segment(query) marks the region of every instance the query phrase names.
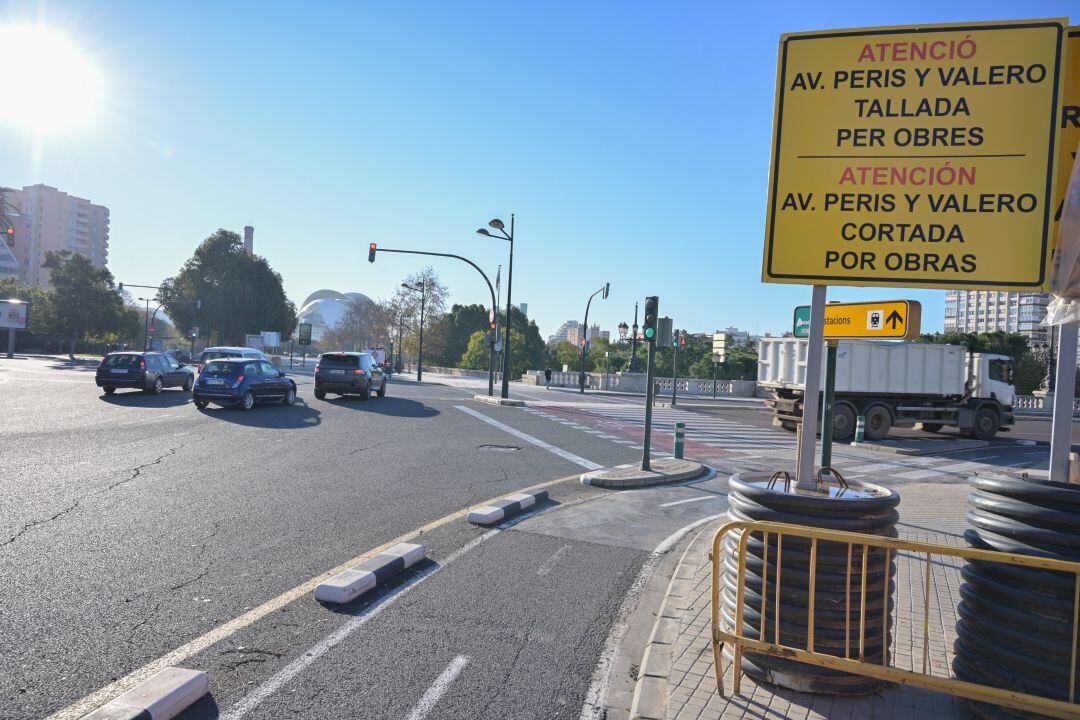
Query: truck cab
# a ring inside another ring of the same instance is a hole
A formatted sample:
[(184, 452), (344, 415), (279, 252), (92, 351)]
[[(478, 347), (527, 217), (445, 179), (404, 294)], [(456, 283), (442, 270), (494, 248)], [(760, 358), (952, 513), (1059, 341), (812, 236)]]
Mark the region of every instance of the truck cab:
[(996, 400), (1002, 406), (1009, 407), (1013, 405), (1015, 395), (1013, 362), (1009, 356), (983, 353), (974, 353), (972, 357), (973, 368), (971, 374), (972, 386), (969, 391), (973, 398), (988, 399)]

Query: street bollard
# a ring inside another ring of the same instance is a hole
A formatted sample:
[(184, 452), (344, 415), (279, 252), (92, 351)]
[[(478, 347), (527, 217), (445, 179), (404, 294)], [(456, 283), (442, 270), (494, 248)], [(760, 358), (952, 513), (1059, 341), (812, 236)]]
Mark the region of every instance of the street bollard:
[(862, 414), (857, 417), (854, 440), (851, 444), (853, 445), (861, 443), (864, 441), (865, 425), (865, 418)]
[(683, 459), (684, 455), (685, 435), (685, 424), (682, 422), (675, 422), (675, 429), (674, 456), (677, 459)]

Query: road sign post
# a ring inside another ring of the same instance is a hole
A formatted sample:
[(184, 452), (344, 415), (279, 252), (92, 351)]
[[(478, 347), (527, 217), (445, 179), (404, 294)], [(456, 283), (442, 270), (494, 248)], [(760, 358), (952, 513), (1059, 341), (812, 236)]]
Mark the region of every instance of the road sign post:
[(826, 370), (821, 432), (821, 467), (831, 467), (831, 456), (834, 416), (835, 387), (837, 356), (837, 340), (828, 341), (826, 352)]
[(819, 414), (819, 396), (821, 380), (821, 366), (827, 286), (816, 284), (813, 288), (803, 405), (801, 429), (797, 451), (797, 488), (815, 490), (814, 468), (817, 422)]

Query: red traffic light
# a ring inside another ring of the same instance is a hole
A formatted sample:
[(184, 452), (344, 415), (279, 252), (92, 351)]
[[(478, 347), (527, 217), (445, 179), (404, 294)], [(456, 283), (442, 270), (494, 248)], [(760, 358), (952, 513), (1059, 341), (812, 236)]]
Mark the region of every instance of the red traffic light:
[(497, 324), (493, 321), (491, 322), (490, 323), (490, 328), (492, 331), (496, 330)]
[(14, 235), (15, 231), (13, 227), (8, 227), (6, 231), (8, 235)]
[(377, 244), (373, 242), (369, 244), (369, 262), (372, 263), (375, 261), (376, 252), (377, 248)]

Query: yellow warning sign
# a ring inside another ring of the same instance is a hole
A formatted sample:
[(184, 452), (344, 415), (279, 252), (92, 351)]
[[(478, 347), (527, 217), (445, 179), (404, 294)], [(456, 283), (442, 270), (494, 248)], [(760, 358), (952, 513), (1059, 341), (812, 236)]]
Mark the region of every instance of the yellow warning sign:
[(1058, 137), (1064, 69), (1065, 21), (1051, 20), (883, 28), (794, 34), (781, 37), (763, 277), (765, 282), (951, 288), (1041, 289), (1048, 286), (1047, 262), (1053, 244), (1054, 178), (1059, 161)]
[(1057, 177), (1055, 199), (1055, 228), (1052, 238), (1057, 238), (1057, 223), (1061, 220), (1066, 193), (1080, 138), (1080, 27), (1070, 27), (1067, 32), (1066, 53), (1066, 67), (1059, 146), (1060, 163)]
[[(912, 339), (918, 336), (921, 330), (921, 304), (916, 301), (901, 300), (851, 303), (831, 303), (825, 306), (824, 339)], [(811, 306), (800, 306), (795, 309), (793, 329), (794, 336), (800, 338), (809, 337)]]

